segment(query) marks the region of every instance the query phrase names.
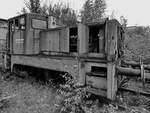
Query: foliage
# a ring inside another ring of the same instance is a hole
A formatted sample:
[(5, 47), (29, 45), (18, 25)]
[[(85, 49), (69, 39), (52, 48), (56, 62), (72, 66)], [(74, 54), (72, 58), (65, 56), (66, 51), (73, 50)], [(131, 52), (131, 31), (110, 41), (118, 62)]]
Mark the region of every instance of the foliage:
[(128, 26), (127, 25), (128, 20), (123, 16), (120, 17), (120, 22), (121, 24), (124, 28)]
[(94, 14), (94, 21), (100, 21), (98, 20), (102, 18), (106, 8), (106, 4), (104, 0), (95, 0), (94, 3), (94, 8), (93, 6), (94, 12), (93, 10)]
[(83, 23), (87, 22), (92, 21), (93, 7), (93, 1), (91, 0), (87, 0), (84, 5), (83, 8), (83, 10), (81, 12), (81, 18), (82, 22), (85, 22)]
[(112, 19), (116, 19), (116, 17), (115, 10), (113, 10), (109, 18)]
[(81, 12), (81, 21), (84, 23), (92, 22), (96, 22), (100, 20), (103, 16), (105, 12), (106, 6), (105, 0), (87, 0), (83, 6), (83, 8)]
[(30, 0), (30, 1), (29, 5), (30, 3), (29, 9), (31, 13), (40, 13), (40, 1), (38, 0)]
[(62, 22), (63, 23), (70, 26), (71, 25), (76, 25), (77, 19), (77, 15), (75, 11), (76, 10), (71, 9), (69, 5), (70, 4), (65, 4), (61, 2), (57, 2), (54, 4), (53, 5), (51, 0), (49, 5), (45, 3), (42, 6), (41, 3), (39, 0), (31, 0), (29, 1), (25, 1), (25, 7), (22, 8), (21, 13), (27, 13), (28, 11), (32, 13), (38, 13), (44, 15), (53, 15), (60, 19)]
[(27, 0), (24, 1), (25, 7), (22, 8), (21, 13), (23, 13), (23, 14), (28, 12), (28, 11), (32, 13), (40, 13), (41, 12), (40, 8), (41, 8), (40, 4), (40, 0), (32, 0), (26, 1)]
[[(42, 84), (38, 82), (37, 82), (32, 78), (27, 78), (25, 79), (19, 78), (15, 76), (10, 76), (10, 73), (7, 72), (5, 73), (0, 72), (1, 76), (0, 77), (0, 100), (8, 98), (5, 102), (0, 101), (0, 111), (3, 113), (56, 113), (131, 113), (135, 112), (148, 113), (148, 109), (150, 109), (149, 104), (150, 106), (150, 98), (139, 95), (132, 94), (126, 93), (128, 94), (121, 94), (118, 98), (118, 104), (113, 102), (111, 104), (110, 102), (106, 104), (101, 102), (102, 98), (96, 98), (98, 97), (92, 98), (86, 98), (90, 96), (85, 93), (85, 87), (75, 83), (69, 77), (65, 77), (68, 82), (64, 85), (60, 85), (60, 88), (53, 87), (51, 86), (55, 84)], [(120, 107), (124, 109), (125, 110), (120, 110)]]
[(124, 45), (125, 43), (125, 51), (124, 49), (125, 54), (125, 58), (128, 60), (140, 61), (141, 58), (145, 63), (148, 63), (150, 55), (150, 49), (149, 45), (150, 41), (149, 36), (150, 38), (150, 29), (149, 27), (139, 26), (132, 26), (134, 27), (129, 27), (126, 29), (125, 38)]
[(75, 83), (75, 80), (71, 78), (71, 77), (66, 74), (64, 74), (63, 77), (64, 77), (66, 81), (65, 85), (60, 85), (59, 89), (56, 91), (65, 98), (64, 99), (60, 104), (59, 106), (61, 106), (61, 107), (57, 112), (59, 111), (59, 113), (86, 113), (83, 108), (83, 102), (85, 97), (88, 97), (87, 93), (86, 95), (86, 90), (87, 88), (77, 83)]
[(59, 2), (57, 3), (53, 5), (52, 6), (52, 2), (48, 7), (45, 3), (41, 8), (41, 10), (43, 14), (50, 15), (52, 14), (59, 18), (63, 23), (69, 25), (69, 26), (72, 25), (76, 25), (77, 19), (77, 13), (76, 15), (75, 10), (71, 9), (69, 5), (68, 4), (64, 4), (61, 2)]
[(149, 27), (140, 26), (136, 26), (132, 28), (129, 28), (127, 31), (127, 33), (130, 35), (134, 34), (138, 35), (145, 36), (149, 34), (150, 32), (149, 33), (150, 29)]
[(118, 88), (126, 88), (128, 86), (127, 82), (128, 84), (129, 78), (123, 76), (119, 76), (118, 79), (119, 84), (118, 82)]

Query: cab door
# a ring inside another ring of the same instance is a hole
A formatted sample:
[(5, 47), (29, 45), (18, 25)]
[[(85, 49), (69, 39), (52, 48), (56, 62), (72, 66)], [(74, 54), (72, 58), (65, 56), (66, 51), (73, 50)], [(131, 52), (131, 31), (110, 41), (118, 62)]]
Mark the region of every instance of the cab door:
[(25, 33), (25, 18), (23, 17), (17, 17), (19, 18), (12, 19), (10, 23), (10, 27), (12, 27), (8, 30), (10, 30), (10, 36), (9, 34), (11, 41), (11, 45), (12, 53), (15, 54), (23, 54), (24, 52), (24, 47)]

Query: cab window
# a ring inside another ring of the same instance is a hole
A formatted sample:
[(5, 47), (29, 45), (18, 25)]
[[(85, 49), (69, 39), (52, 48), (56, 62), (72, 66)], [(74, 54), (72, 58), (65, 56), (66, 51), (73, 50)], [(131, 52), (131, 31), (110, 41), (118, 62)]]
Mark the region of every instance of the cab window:
[(10, 21), (9, 23), (11, 27), (12, 32), (13, 31), (20, 30), (24, 30), (25, 28), (25, 18), (23, 17), (19, 17), (21, 18), (16, 18)]

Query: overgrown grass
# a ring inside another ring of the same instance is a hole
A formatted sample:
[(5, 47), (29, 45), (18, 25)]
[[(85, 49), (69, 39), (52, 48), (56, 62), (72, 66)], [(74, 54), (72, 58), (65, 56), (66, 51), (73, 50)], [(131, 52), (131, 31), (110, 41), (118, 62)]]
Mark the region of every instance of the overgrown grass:
[[(0, 80), (0, 113), (138, 113), (145, 113), (143, 112), (148, 113), (148, 111), (150, 103), (149, 98), (143, 97), (145, 96), (136, 95), (124, 94), (126, 95), (121, 94), (119, 95), (116, 103), (114, 102), (103, 103), (102, 98), (92, 98), (92, 100), (90, 95), (86, 93), (86, 87), (83, 87), (77, 84), (74, 84), (72, 80), (65, 85), (61, 85), (58, 87), (54, 87), (54, 84), (48, 83), (50, 84), (45, 84), (38, 82), (31, 78), (25, 79), (19, 78), (14, 76), (10, 76), (9, 73), (4, 73), (6, 74), (1, 73)], [(120, 109), (119, 105), (123, 105), (124, 109)]]
[(4, 78), (6, 77), (1, 77), (0, 82), (0, 90), (1, 94), (0, 97), (3, 98), (10, 96), (14, 96), (8, 100), (0, 109), (2, 111), (8, 113), (52, 113), (54, 110), (54, 105), (60, 102), (61, 102), (61, 98), (56, 93), (56, 89), (51, 88), (46, 85), (43, 85), (34, 81), (35, 80), (30, 79), (30, 82), (29, 80), (25, 80), (13, 76), (13, 77), (5, 79)]

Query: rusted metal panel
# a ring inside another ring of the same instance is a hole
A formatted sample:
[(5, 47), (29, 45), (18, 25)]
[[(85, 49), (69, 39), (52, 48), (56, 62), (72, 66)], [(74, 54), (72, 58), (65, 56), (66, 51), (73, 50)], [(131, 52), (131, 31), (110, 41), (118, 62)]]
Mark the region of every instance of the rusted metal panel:
[(65, 29), (61, 29), (60, 32), (60, 52), (67, 52), (68, 54), (69, 50), (69, 28), (63, 28)]
[(116, 24), (112, 22), (108, 22), (107, 25), (107, 29), (108, 27), (107, 31), (108, 35), (107, 33), (107, 41), (106, 39), (107, 43), (107, 60), (110, 61), (114, 61), (115, 60), (117, 55), (116, 56), (117, 52), (117, 25)]
[[(37, 14), (27, 14), (26, 17), (26, 31), (25, 38), (26, 36), (25, 41), (25, 54), (38, 54), (40, 49), (39, 44), (40, 43), (39, 41), (40, 35), (39, 37), (39, 32), (44, 29), (46, 29), (47, 25), (46, 27), (46, 16), (44, 16)], [(44, 23), (44, 26), (40, 24), (43, 23)], [(42, 23), (39, 23), (40, 22)]]
[(56, 52), (59, 52), (60, 47), (59, 46), (59, 42), (60, 44), (59, 40), (60, 36), (59, 35), (59, 31), (57, 30), (55, 31), (47, 31), (41, 32), (40, 43), (40, 48), (41, 50), (39, 51), (49, 51), (54, 52), (52, 51)]
[(89, 36), (89, 30), (87, 26), (80, 23), (79, 23), (78, 27), (78, 31), (79, 45), (79, 52), (80, 54), (84, 54), (88, 52), (88, 48)]
[(31, 29), (27, 31), (26, 38), (26, 50), (25, 54), (33, 54), (34, 50), (34, 44), (33, 33), (33, 29)]
[(100, 77), (90, 76), (86, 76), (86, 84), (90, 86), (94, 87), (98, 89), (106, 90), (107, 88), (107, 78)]
[(40, 46), (39, 42), (40, 44), (39, 38), (40, 40), (39, 34), (40, 30), (33, 30), (33, 54), (38, 54), (39, 52), (39, 47), (40, 49), (39, 44)]
[(50, 57), (34, 56), (26, 56), (16, 55), (12, 55), (11, 58), (11, 66), (12, 68), (14, 64), (19, 64), (23, 65), (36, 67), (40, 68), (53, 70), (67, 72), (71, 74), (72, 76), (76, 78), (77, 77), (78, 79), (78, 61), (72, 57), (73, 58), (58, 57), (54, 56), (56, 57)]

